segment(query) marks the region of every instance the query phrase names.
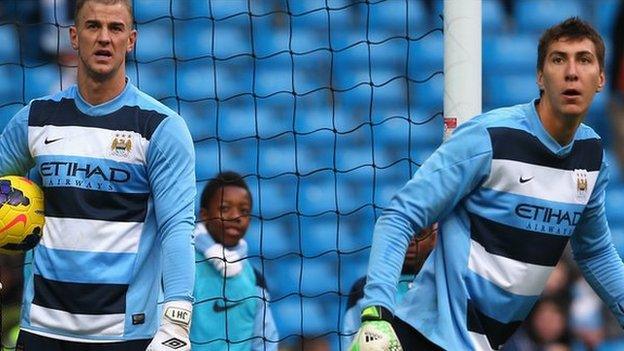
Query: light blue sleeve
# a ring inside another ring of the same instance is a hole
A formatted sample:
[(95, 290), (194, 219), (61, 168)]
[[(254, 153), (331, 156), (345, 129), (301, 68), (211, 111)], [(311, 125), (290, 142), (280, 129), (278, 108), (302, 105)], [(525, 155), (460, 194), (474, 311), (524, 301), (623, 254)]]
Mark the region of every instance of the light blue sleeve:
[(268, 306), (268, 302), (270, 299), (268, 291), (260, 287), (259, 292), (259, 296), (263, 297), (267, 300), (262, 300), (257, 303), (254, 327), (254, 338), (252, 342), (252, 351), (278, 351), (278, 344), (279, 336), (271, 310)]
[(342, 328), (340, 338), (341, 344), (343, 350), (348, 350), (348, 348), (355, 337), (356, 333), (357, 333), (361, 323), (362, 300), (359, 300), (355, 305), (346, 310), (343, 320)]
[(408, 244), (414, 233), (448, 215), (464, 197), (480, 185), (486, 178), (490, 170), (492, 154), (492, 148), (489, 134), (476, 117), (460, 126), (451, 137), (438, 148), (424, 163), (409, 182), (395, 195), (376, 223), (374, 231), (366, 284), (364, 291), (364, 307), (375, 305), (383, 306), (394, 312), (397, 284)]
[(29, 149), (28, 142), (28, 122), (30, 105), (27, 105), (15, 114), (15, 115), (9, 122), (0, 136), (0, 175), (25, 175), (29, 169), (33, 166), (34, 162)]
[(615, 315), (621, 325), (624, 326), (624, 266), (611, 241), (611, 235), (606, 218), (605, 205), (605, 191), (608, 181), (608, 166), (604, 160), (592, 195), (571, 239), (571, 245), (574, 257), (583, 275), (587, 281)]
[(194, 168), (195, 157), (191, 136), (182, 118), (175, 115), (164, 119), (154, 133), (150, 141), (147, 157), (147, 170), (152, 193), (156, 218), (162, 250), (162, 262), (164, 289), (164, 301), (179, 300), (187, 300), (192, 301), (192, 296), (195, 272), (194, 259), (194, 250), (192, 244), (192, 233), (195, 225), (194, 202), (196, 192)]

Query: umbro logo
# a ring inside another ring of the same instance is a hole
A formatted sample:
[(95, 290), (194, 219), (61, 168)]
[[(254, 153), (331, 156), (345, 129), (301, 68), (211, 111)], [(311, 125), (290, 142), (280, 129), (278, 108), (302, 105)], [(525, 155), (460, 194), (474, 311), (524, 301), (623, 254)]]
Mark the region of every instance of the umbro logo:
[(162, 345), (166, 346), (172, 349), (177, 349), (183, 347), (187, 345), (187, 343), (177, 338), (172, 338), (162, 342)]
[(63, 139), (63, 138), (48, 139), (47, 136), (45, 140), (44, 139), (44, 144), (47, 144), (45, 145), (56, 142)]
[(520, 184), (521, 183), (525, 183), (532, 180), (535, 177), (523, 178), (522, 175), (519, 179)]
[(233, 303), (222, 305), (215, 301), (213, 305), (213, 311), (218, 313), (223, 312), (236, 306), (240, 305), (243, 301), (240, 301), (236, 303)]

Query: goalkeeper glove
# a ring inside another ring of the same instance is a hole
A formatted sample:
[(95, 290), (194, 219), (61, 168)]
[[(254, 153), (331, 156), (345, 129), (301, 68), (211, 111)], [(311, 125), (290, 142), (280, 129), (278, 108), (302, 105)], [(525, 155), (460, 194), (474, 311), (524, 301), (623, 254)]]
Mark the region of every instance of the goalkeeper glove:
[(386, 308), (379, 306), (372, 306), (365, 308), (362, 312), (361, 319), (362, 323), (358, 332), (354, 340), (348, 351), (403, 351), (402, 347), (394, 330), (390, 322), (393, 318), (391, 313)]
[(165, 304), (161, 323), (159, 328), (154, 337), (145, 351), (191, 351), (189, 335), (192, 309), (192, 303), (188, 301), (170, 301)]
[(243, 263), (239, 254), (234, 250), (230, 250), (224, 247), (220, 244), (214, 244), (207, 249), (204, 253), (204, 255), (213, 265), (220, 274), (224, 277), (231, 277), (239, 274), (243, 268)]

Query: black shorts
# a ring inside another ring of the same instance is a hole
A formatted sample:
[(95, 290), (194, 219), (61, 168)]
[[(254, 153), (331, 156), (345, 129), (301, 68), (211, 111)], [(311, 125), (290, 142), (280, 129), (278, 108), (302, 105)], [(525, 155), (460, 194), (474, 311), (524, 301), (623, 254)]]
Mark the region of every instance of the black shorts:
[(151, 339), (141, 340), (136, 340), (123, 342), (101, 343), (89, 343), (68, 341), (55, 339), (34, 334), (20, 330), (15, 351), (144, 351), (150, 343)]
[(393, 328), (398, 337), (404, 351), (443, 351), (445, 350), (430, 341), (419, 332), (408, 324), (395, 317), (392, 323)]

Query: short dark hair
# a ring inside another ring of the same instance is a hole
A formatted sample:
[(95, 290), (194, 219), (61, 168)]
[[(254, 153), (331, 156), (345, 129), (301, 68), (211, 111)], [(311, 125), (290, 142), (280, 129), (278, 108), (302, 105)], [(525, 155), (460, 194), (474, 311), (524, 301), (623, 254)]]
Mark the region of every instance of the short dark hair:
[(540, 38), (538, 48), (537, 71), (541, 71), (543, 68), (548, 48), (552, 43), (560, 39), (575, 40), (581, 40), (587, 38), (593, 42), (596, 50), (597, 57), (601, 71), (604, 71), (605, 61), (605, 45), (601, 36), (592, 25), (578, 17), (571, 17), (547, 29)]
[(233, 186), (242, 188), (246, 190), (249, 195), (250, 201), (253, 204), (251, 193), (248, 186), (243, 177), (239, 174), (233, 171), (223, 171), (210, 180), (204, 188), (201, 197), (200, 207), (206, 209), (208, 208), (210, 201), (218, 190), (226, 186)]
[(134, 18), (133, 11), (132, 0), (76, 0), (76, 4), (74, 14), (74, 21), (77, 21), (79, 12), (83, 8), (84, 4), (91, 1), (107, 5), (114, 5), (120, 3), (128, 9), (132, 23), (132, 27), (134, 27)]

